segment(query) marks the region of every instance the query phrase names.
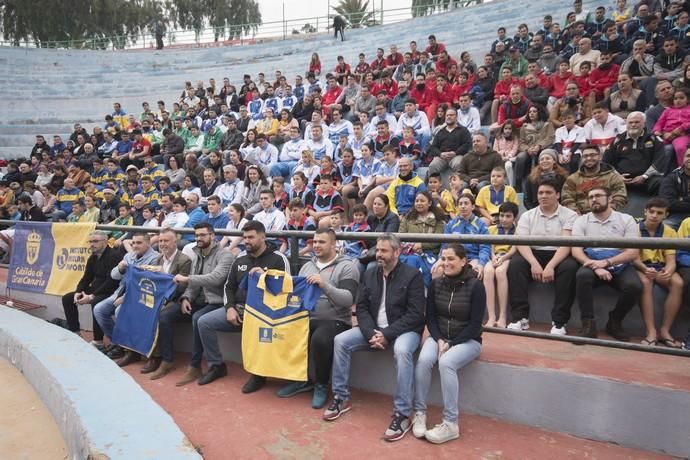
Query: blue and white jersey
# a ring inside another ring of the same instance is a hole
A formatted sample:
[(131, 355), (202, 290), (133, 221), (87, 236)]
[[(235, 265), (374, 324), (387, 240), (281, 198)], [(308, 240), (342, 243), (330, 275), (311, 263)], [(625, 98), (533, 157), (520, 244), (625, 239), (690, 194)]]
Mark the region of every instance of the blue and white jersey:
[(359, 184), (360, 188), (368, 186), (373, 180), (376, 175), (380, 174), (381, 168), (381, 161), (373, 157), (367, 162), (362, 158), (356, 161), (354, 166), (352, 176), (359, 178)]
[(341, 120), (339, 124), (332, 123), (328, 128), (328, 136), (330, 140), (334, 145), (338, 144), (340, 136), (343, 135), (347, 136), (348, 138), (354, 134), (353, 127), (351, 122), (347, 120)]

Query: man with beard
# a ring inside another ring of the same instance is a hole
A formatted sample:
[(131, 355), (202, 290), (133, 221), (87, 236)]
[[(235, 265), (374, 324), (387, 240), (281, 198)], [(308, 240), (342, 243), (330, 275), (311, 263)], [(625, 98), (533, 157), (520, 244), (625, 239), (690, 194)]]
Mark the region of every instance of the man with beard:
[[(272, 269), (283, 271), (289, 274), (290, 270), (289, 263), (286, 257), (271, 244), (267, 242), (264, 225), (257, 221), (250, 221), (242, 229), (246, 252), (235, 260), (232, 264), (225, 285), (225, 307), (214, 310), (202, 316), (198, 321), (198, 328), (204, 353), (209, 369), (199, 380), (199, 385), (205, 385), (227, 375), (227, 369), (218, 342), (218, 332), (240, 332), (242, 323), (247, 292), (240, 287), (242, 279), (249, 273), (260, 273)], [(251, 375), (241, 390), (246, 394), (257, 391), (265, 385), (266, 377), (255, 375)]]
[[(620, 293), (616, 306), (609, 314), (606, 332), (614, 338), (621, 341), (629, 341), (630, 337), (622, 328), (623, 319), (639, 299), (642, 292), (642, 284), (632, 263), (639, 255), (639, 249), (589, 248), (572, 247), (572, 255), (582, 265), (576, 273), (576, 292), (582, 320), (582, 336), (596, 338), (597, 332), (594, 310), (593, 288), (603, 283), (610, 285)], [(588, 191), (587, 198), (591, 212), (578, 217), (573, 225), (572, 236), (582, 238), (602, 237), (621, 238), (634, 238), (639, 236), (638, 226), (632, 216), (615, 211), (611, 206), (609, 189), (598, 184)]]

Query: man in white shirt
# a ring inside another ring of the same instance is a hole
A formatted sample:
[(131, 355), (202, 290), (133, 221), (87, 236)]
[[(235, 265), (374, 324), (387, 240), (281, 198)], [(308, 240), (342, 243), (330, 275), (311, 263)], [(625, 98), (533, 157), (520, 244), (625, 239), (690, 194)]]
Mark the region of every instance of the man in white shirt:
[(592, 118), (584, 125), (585, 135), (587, 142), (597, 145), (603, 154), (606, 149), (615, 139), (620, 134), (626, 132), (627, 126), (624, 120), (620, 117), (609, 112), (606, 101), (601, 101), (595, 105), (592, 111)]
[(580, 76), (580, 65), (584, 62), (590, 62), (593, 68), (598, 67), (601, 53), (601, 51), (592, 49), (592, 42), (590, 38), (584, 37), (580, 39), (578, 46), (578, 52), (571, 56), (569, 62), (571, 70), (574, 76)]
[(425, 113), (417, 109), (417, 100), (410, 98), (405, 102), (404, 111), (397, 123), (395, 132), (395, 136), (402, 138), (403, 133), (402, 132), (404, 127), (413, 127), (415, 134), (415, 140), (419, 143), (421, 148), (425, 149), (429, 142), (431, 137), (431, 132), (428, 119)]
[[(594, 310), (593, 288), (605, 282), (620, 293), (616, 306), (609, 314), (606, 332), (617, 340), (629, 341), (631, 337), (623, 330), (622, 323), (623, 319), (639, 300), (642, 292), (642, 284), (632, 263), (639, 255), (639, 249), (591, 248), (573, 247), (572, 256), (582, 265), (576, 275), (576, 293), (582, 317), (582, 336), (596, 338), (597, 332)], [(588, 193), (591, 212), (578, 217), (573, 225), (572, 236), (577, 237), (586, 237), (634, 238), (639, 236), (638, 226), (632, 216), (613, 210), (610, 205), (610, 191), (602, 186), (594, 186)]]
[(234, 203), (240, 203), (244, 190), (244, 182), (237, 177), (238, 173), (237, 168), (233, 165), (227, 165), (223, 167), (223, 174), (225, 182), (218, 186), (215, 193), (222, 201), (224, 207)]
[(290, 127), (290, 139), (282, 145), (281, 151), (278, 157), (278, 162), (271, 167), (270, 176), (273, 177), (282, 176), (280, 177), (288, 178), (300, 159), (303, 150), (305, 150), (306, 142), (302, 139), (300, 131), (297, 126)]
[[(553, 323), (551, 333), (557, 335), (566, 335), (565, 326), (570, 318), (570, 312), (575, 296), (575, 277), (578, 267), (577, 263), (571, 256), (570, 247), (540, 246), (517, 246), (518, 253), (509, 260), (508, 275), (510, 288), (511, 322), (507, 328), (515, 330), (529, 330), (529, 317), (528, 286), (531, 281), (554, 284), (555, 299), (551, 314)], [(559, 236), (570, 236), (577, 213), (559, 204), (560, 194), (560, 185), (553, 179), (544, 179), (539, 184), (537, 194), (539, 205), (522, 215), (517, 224), (516, 235), (548, 237)]]
[[(275, 196), (273, 191), (267, 188), (260, 192), (259, 203), (262, 209), (261, 211), (254, 216), (253, 220), (260, 222), (264, 225), (266, 232), (276, 232), (284, 230), (286, 219), (285, 213), (274, 207)], [(277, 245), (277, 239), (273, 238), (267, 238), (267, 240)]]
[(466, 128), (473, 134), (481, 128), (481, 122), (479, 110), (475, 107), (471, 105), (471, 98), (469, 94), (459, 96), (459, 107), (457, 113), (457, 123)]
[(334, 147), (331, 141), (323, 135), (323, 128), (319, 125), (313, 125), (311, 128), (311, 139), (308, 139), (306, 143), (306, 149), (312, 151), (313, 157), (316, 161), (320, 161), (323, 156), (327, 156), (334, 159)]

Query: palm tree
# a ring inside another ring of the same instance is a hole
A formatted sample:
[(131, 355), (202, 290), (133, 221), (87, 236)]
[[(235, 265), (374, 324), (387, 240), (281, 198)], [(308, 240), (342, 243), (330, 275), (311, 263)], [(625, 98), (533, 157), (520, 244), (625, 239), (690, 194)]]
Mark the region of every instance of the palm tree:
[(376, 24), (373, 11), (369, 11), (369, 1), (355, 0), (340, 0), (339, 5), (333, 7), (334, 10), (348, 21), (352, 28), (359, 28), (363, 26), (370, 26)]
[[(437, 12), (445, 11), (450, 9), (469, 5), (473, 0), (413, 0), (411, 8), (413, 17), (423, 16)], [(474, 3), (480, 4), (482, 0), (474, 0)]]

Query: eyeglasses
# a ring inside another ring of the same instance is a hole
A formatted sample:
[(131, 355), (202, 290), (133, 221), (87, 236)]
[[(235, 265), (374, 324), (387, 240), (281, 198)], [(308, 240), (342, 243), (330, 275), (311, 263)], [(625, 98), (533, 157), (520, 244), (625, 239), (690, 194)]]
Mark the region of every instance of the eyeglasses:
[(210, 233), (203, 233), (201, 234), (195, 234), (195, 239), (198, 239), (207, 237), (211, 235)]

